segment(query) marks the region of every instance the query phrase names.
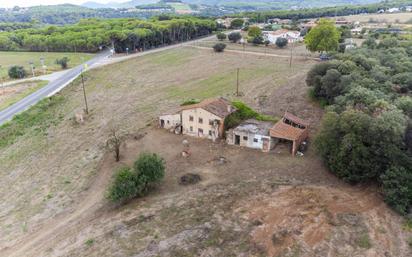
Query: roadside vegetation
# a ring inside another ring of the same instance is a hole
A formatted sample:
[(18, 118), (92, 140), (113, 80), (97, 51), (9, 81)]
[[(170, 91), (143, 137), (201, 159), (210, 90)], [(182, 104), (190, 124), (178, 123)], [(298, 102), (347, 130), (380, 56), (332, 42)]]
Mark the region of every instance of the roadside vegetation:
[(386, 202), (399, 212), (407, 215), (412, 205), (412, 100), (411, 94), (412, 88), (410, 69), (412, 65), (411, 41), (400, 41), (395, 37), (382, 40), (378, 43), (370, 38), (361, 48), (343, 53), (335, 54), (335, 60), (318, 64), (309, 71), (306, 81), (311, 88), (311, 94), (326, 106), (327, 112), (323, 120), (322, 128), (317, 137), (315, 142), (320, 154), (332, 172), (346, 181), (353, 183), (376, 181), (381, 185)]

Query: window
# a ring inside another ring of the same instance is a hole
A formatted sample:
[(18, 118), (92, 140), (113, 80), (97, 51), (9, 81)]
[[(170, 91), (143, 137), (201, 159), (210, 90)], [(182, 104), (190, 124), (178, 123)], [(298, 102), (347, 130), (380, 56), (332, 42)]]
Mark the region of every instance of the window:
[(190, 126), (190, 131), (193, 132), (193, 128), (194, 127)]
[(170, 122), (171, 121), (167, 120), (167, 124), (170, 124)]
[(213, 120), (209, 120), (209, 125), (213, 125)]
[(199, 118), (198, 121), (201, 125), (203, 123), (203, 119), (201, 118)]
[(189, 121), (194, 121), (194, 117), (190, 115), (189, 117)]
[(254, 137), (253, 142), (257, 143), (259, 141), (257, 140), (259, 139), (255, 138)]
[(199, 135), (203, 135), (203, 129), (200, 129), (199, 127), (198, 131)]
[(212, 136), (212, 132), (213, 131), (209, 130), (209, 136)]
[(243, 136), (243, 140), (247, 141), (248, 139), (248, 137), (247, 136)]

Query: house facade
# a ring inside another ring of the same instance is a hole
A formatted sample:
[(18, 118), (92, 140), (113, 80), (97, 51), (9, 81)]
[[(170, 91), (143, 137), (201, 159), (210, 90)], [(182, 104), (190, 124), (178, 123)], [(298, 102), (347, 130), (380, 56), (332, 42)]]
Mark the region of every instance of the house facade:
[(270, 137), (269, 131), (273, 124), (269, 122), (264, 122), (251, 119), (243, 122), (238, 126), (226, 132), (226, 140), (227, 144), (232, 145), (236, 145), (255, 149), (259, 149), (264, 152), (268, 152), (272, 149), (275, 144), (273, 138)]
[(159, 116), (159, 124), (160, 128), (162, 128), (175, 131), (175, 130), (179, 131), (180, 130), (181, 122), (181, 115), (180, 113), (176, 113), (174, 114), (166, 114)]
[(208, 138), (214, 140), (220, 138), (224, 135), (224, 122), (225, 118), (236, 110), (229, 101), (223, 98), (219, 98), (217, 99), (207, 99), (197, 104), (190, 105), (183, 107), (181, 111), (182, 127), (182, 133), (187, 135), (204, 138)]
[(286, 38), (288, 41), (288, 43), (292, 43), (302, 41), (303, 39), (304, 38), (300, 36), (300, 32), (296, 31), (291, 31), (284, 29), (279, 29), (281, 30), (271, 31), (264, 31), (262, 32), (264, 39), (270, 42), (270, 44), (275, 44), (277, 39), (280, 38)]

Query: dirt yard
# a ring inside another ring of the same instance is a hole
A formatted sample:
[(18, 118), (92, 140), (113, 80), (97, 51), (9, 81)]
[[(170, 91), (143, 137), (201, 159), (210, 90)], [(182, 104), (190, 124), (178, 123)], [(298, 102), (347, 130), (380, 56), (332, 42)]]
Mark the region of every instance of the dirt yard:
[[(75, 124), (72, 117), (83, 108), (81, 85), (77, 81), (61, 93), (65, 100), (53, 109), (53, 115), (63, 118), (45, 131), (33, 130), (23, 135), (13, 144), (0, 149), (0, 256), (221, 256), (324, 256), (328, 253), (332, 256), (410, 256), (410, 249), (406, 242), (411, 233), (402, 229), (402, 220), (385, 206), (374, 188), (359, 188), (345, 185), (327, 171), (311, 146), (302, 158), (293, 158), (286, 147), (278, 147), (270, 154), (172, 134), (154, 127), (153, 120), (161, 113), (175, 109), (185, 99), (224, 96), (234, 100), (235, 68), (241, 67), (241, 90), (244, 94), (240, 99), (265, 114), (281, 115), (286, 109), (308, 120), (313, 124), (311, 136), (315, 134), (323, 111), (308, 99), (304, 76), (314, 62), (310, 60), (298, 60), (289, 68), (288, 59), (250, 55), (246, 58), (237, 53), (214, 54), (211, 50), (183, 48), (146, 56), (92, 71), (86, 75), (86, 86), (91, 113), (83, 124)], [(146, 197), (137, 199), (124, 206), (113, 206), (104, 199), (106, 188), (115, 169), (123, 165), (131, 165), (141, 151), (157, 152), (166, 160), (166, 178)], [(106, 152), (104, 146), (109, 130), (114, 127), (129, 135), (122, 147), (121, 163), (115, 163), (112, 154)], [(201, 181), (197, 184), (184, 186), (179, 184), (180, 177), (188, 173), (200, 175)], [(189, 140), (191, 156), (187, 158), (181, 156), (183, 139)]]

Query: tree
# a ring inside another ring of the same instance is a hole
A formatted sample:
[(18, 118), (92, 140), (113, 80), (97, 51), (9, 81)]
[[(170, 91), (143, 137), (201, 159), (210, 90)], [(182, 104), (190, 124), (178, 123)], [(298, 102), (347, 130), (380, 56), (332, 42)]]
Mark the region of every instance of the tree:
[(317, 26), (311, 29), (305, 38), (305, 42), (307, 49), (313, 52), (324, 52), (335, 51), (338, 46), (340, 36), (340, 32), (337, 29), (332, 21), (325, 19), (320, 19), (320, 20)]
[(259, 45), (264, 43), (264, 40), (262, 36), (257, 36), (252, 38), (252, 43), (255, 45)]
[(214, 45), (213, 48), (215, 52), (223, 52), (226, 47), (226, 44), (222, 43), (218, 43)]
[(234, 43), (237, 43), (242, 37), (240, 33), (241, 32), (233, 32), (229, 34), (228, 37), (229, 40)]
[(164, 172), (165, 168), (163, 159), (156, 154), (148, 153), (142, 153), (135, 162), (133, 168), (125, 167), (118, 170), (114, 175), (113, 180), (107, 192), (107, 198), (114, 202), (124, 202), (136, 197), (145, 195), (151, 187), (161, 180), (164, 176)]
[(63, 57), (59, 59), (56, 59), (55, 63), (61, 66), (62, 69), (67, 69), (68, 65), (68, 62), (71, 60), (67, 57)]
[(164, 178), (165, 170), (164, 161), (161, 157), (156, 154), (152, 153), (142, 153), (135, 162), (133, 167), (137, 174), (137, 180), (139, 185), (141, 185), (141, 190), (140, 194), (146, 193), (150, 186), (151, 186), (159, 181)]
[(26, 76), (26, 72), (23, 66), (18, 66), (16, 65), (9, 68), (8, 73), (9, 77), (15, 79), (20, 79), (25, 77)]
[(117, 202), (125, 201), (129, 200), (133, 198), (138, 194), (139, 190), (136, 183), (136, 176), (132, 170), (128, 167), (124, 167), (115, 172), (113, 177), (113, 181), (108, 190), (107, 197), (110, 201)]
[(367, 37), (369, 38), (365, 40), (362, 44), (363, 47), (366, 47), (370, 49), (375, 49), (377, 46), (376, 40), (372, 37)]
[(222, 41), (226, 39), (227, 37), (225, 33), (221, 33), (221, 32), (216, 35), (216, 36), (218, 40)]
[(231, 27), (233, 29), (240, 29), (244, 24), (244, 20), (239, 18), (235, 18), (237, 19), (233, 19), (231, 22), (230, 28)]
[(106, 142), (106, 148), (110, 151), (114, 153), (114, 156), (117, 163), (120, 159), (120, 148), (122, 140), (122, 139), (118, 134), (116, 130), (117, 129), (112, 129), (110, 133), (109, 139)]
[(249, 38), (253, 38), (257, 37), (262, 36), (262, 32), (260, 28), (256, 26), (251, 26), (248, 31), (248, 36)]
[(286, 38), (278, 37), (275, 42), (275, 43), (277, 47), (281, 48), (285, 47), (288, 43), (288, 40)]

